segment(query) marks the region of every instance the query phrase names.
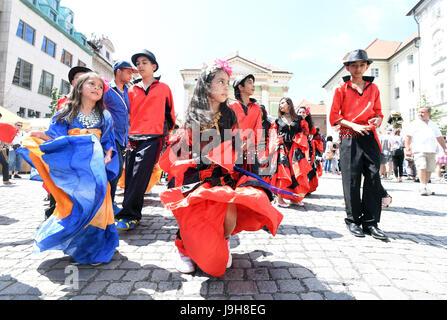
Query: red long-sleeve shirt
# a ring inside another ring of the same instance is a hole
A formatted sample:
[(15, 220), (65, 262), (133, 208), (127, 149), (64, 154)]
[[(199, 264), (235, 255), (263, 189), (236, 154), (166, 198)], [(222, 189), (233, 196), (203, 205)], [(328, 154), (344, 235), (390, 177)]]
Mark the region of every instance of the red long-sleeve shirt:
[(255, 140), (252, 140), (257, 146), (260, 141), (262, 133), (262, 111), (259, 105), (253, 100), (248, 103), (245, 110), (244, 109), (241, 102), (236, 100), (230, 103), (229, 102), (229, 107), (235, 112), (238, 122), (239, 129), (241, 130), (241, 136), (243, 140), (247, 140), (249, 138)]
[(361, 95), (357, 90), (353, 88), (349, 77), (344, 78), (345, 83), (336, 89), (330, 113), (330, 122), (333, 127), (341, 120), (345, 120), (362, 125), (369, 125), (368, 120), (378, 116), (383, 118), (380, 96), (380, 92), (377, 86), (373, 83), (374, 79), (373, 77), (364, 77), (365, 86)]
[(155, 80), (145, 92), (141, 82), (135, 85), (129, 89), (128, 94), (130, 105), (130, 124), (129, 137), (148, 136), (166, 136), (173, 128), (176, 120), (172, 94), (169, 86), (164, 83)]

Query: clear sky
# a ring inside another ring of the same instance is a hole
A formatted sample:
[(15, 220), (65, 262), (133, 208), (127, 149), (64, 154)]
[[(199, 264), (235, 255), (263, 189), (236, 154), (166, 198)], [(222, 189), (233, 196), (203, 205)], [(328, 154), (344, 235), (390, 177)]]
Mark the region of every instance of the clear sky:
[(88, 37), (93, 33), (107, 36), (113, 43), (116, 50), (113, 58), (129, 60), (132, 54), (144, 48), (148, 49), (156, 55), (160, 68), (157, 74), (162, 76), (162, 81), (168, 84), (173, 92), (175, 104), (181, 118), (183, 118), (184, 91), (179, 70), (193, 66), (239, 51), (240, 55), (284, 69), (294, 74), (290, 84), (289, 96), (296, 102), (305, 99), (317, 104), (326, 97), (322, 87), (339, 69), (345, 54), (355, 49), (365, 48), (376, 39), (403, 41), (417, 31), (417, 25), (413, 18), (405, 16), (418, 2), (418, 0), (374, 0), (370, 1), (352, 0), (335, 1), (331, 0), (308, 1), (298, 0), (228, 0), (224, 1), (202, 0), (62, 0), (60, 4), (74, 10), (74, 27)]

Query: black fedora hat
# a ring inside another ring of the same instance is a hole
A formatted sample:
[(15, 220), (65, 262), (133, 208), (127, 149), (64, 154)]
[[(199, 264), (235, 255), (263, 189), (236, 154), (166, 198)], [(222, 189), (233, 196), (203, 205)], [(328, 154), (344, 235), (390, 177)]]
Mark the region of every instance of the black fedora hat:
[(72, 80), (73, 81), (76, 74), (81, 72), (84, 73), (92, 72), (92, 70), (86, 67), (80, 66), (76, 66), (71, 69), (68, 74), (68, 78), (71, 85)]
[(156, 60), (155, 55), (151, 52), (145, 49), (143, 49), (143, 50), (133, 55), (131, 59), (133, 64), (136, 66), (136, 62), (139, 57), (144, 56), (148, 58), (151, 62), (152, 64), (156, 64), (157, 66), (157, 67), (154, 72), (155, 72), (159, 69), (159, 65), (157, 61)]
[(351, 52), (348, 58), (344, 63), (345, 66), (348, 66), (350, 63), (360, 61), (365, 61), (369, 64), (371, 64), (374, 62), (368, 58), (368, 55), (366, 51), (361, 49), (358, 49)]
[(233, 86), (234, 89), (238, 89), (238, 86), (243, 83), (246, 79), (251, 78), (254, 82), (255, 80), (255, 79), (254, 75), (250, 74), (249, 75), (241, 76), (240, 76), (234, 81)]

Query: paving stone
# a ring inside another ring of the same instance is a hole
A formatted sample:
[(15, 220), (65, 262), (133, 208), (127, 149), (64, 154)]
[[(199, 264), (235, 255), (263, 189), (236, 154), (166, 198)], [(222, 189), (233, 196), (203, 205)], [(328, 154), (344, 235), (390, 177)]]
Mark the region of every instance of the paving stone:
[[(439, 197), (419, 197), (416, 192), (417, 185), (410, 182), (398, 184), (388, 181), (381, 182), (393, 197), (392, 207), (382, 214), (381, 228), (390, 235), (391, 241), (387, 243), (368, 237), (361, 239), (353, 237), (344, 224), (345, 217), (340, 176), (323, 176), (318, 190), (310, 197), (305, 199), (305, 208), (281, 208), (284, 218), (276, 237), (263, 231), (241, 233), (231, 238), (233, 265), (222, 278), (209, 276), (199, 269), (194, 274), (184, 275), (175, 270), (172, 260), (177, 224), (172, 214), (160, 206), (158, 195), (165, 187), (161, 185), (154, 188), (143, 210), (142, 223), (134, 231), (120, 233), (120, 245), (111, 262), (98, 267), (78, 266), (77, 288), (66, 282), (70, 257), (56, 251), (33, 254), (33, 235), (42, 222), (45, 192), (39, 184), (23, 179), (13, 188), (3, 188), (0, 184), (0, 199), (16, 199), (16, 202), (0, 201), (0, 300), (182, 300), (386, 300), (447, 300), (447, 240), (444, 230), (447, 230), (447, 216), (445, 209), (446, 184), (431, 184)], [(118, 192), (117, 201), (122, 203), (122, 192)], [(403, 227), (401, 220), (407, 221)]]

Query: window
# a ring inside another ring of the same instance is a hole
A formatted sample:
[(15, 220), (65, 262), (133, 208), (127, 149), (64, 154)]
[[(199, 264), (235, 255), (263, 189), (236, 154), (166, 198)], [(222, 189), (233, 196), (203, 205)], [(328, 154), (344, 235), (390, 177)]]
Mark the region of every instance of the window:
[(399, 71), (399, 63), (396, 63), (393, 65), (393, 69), (394, 73), (398, 73)]
[(372, 68), (371, 71), (371, 76), (375, 77), (376, 78), (380, 77), (379, 76), (379, 68)]
[(61, 95), (65, 96), (69, 94), (71, 89), (70, 83), (64, 80), (61, 81), (60, 91), (60, 95)]
[(51, 94), (53, 87), (54, 79), (54, 75), (51, 74), (45, 71), (43, 71), (41, 76), (38, 93), (48, 96), (51, 96)]
[(110, 60), (110, 55), (109, 51), (106, 51), (106, 56), (107, 60)]
[(410, 80), (408, 83), (409, 92), (412, 93), (414, 93), (415, 85), (415, 84), (414, 80)]
[(13, 79), (13, 84), (26, 88), (31, 90), (32, 77), (32, 73), (33, 65), (19, 58), (18, 58), (16, 66), (16, 68)]
[(23, 118), (24, 116), (25, 118), (25, 115), (26, 109), (22, 107), (20, 107), (18, 113), (17, 111), (17, 115)]
[(86, 67), (86, 63), (85, 63), (80, 60), (78, 60), (78, 66)]
[(63, 51), (62, 49), (61, 62), (70, 67), (72, 67), (72, 63), (73, 57), (69, 52), (64, 49)]
[(44, 36), (41, 50), (46, 53), (53, 57), (55, 57), (56, 45), (53, 41), (49, 40), (46, 36), (45, 38)]
[(57, 11), (59, 6), (58, 5), (58, 1), (56, 0), (50, 0), (49, 3), (51, 7), (52, 8)]
[(54, 21), (55, 22), (57, 22), (57, 15), (54, 11), (50, 10), (49, 15), (50, 19)]
[(442, 58), (445, 54), (443, 51), (443, 43), (444, 31), (439, 29), (433, 34), (432, 40), (433, 38), (433, 57), (435, 61), (437, 61)]
[(444, 102), (445, 100), (444, 87), (444, 83), (440, 83), (436, 85), (436, 91), (437, 97), (440, 103)]
[(35, 41), (35, 29), (30, 26), (24, 22), (20, 20), (18, 26), (17, 30), (16, 35), (24, 40), (29, 43), (33, 45), (34, 45)]
[(407, 56), (407, 61), (409, 65), (412, 65), (414, 62), (414, 58), (413, 54), (411, 54)]
[(400, 97), (400, 88), (398, 87), (399, 88), (395, 88), (394, 91), (394, 99), (399, 99)]

